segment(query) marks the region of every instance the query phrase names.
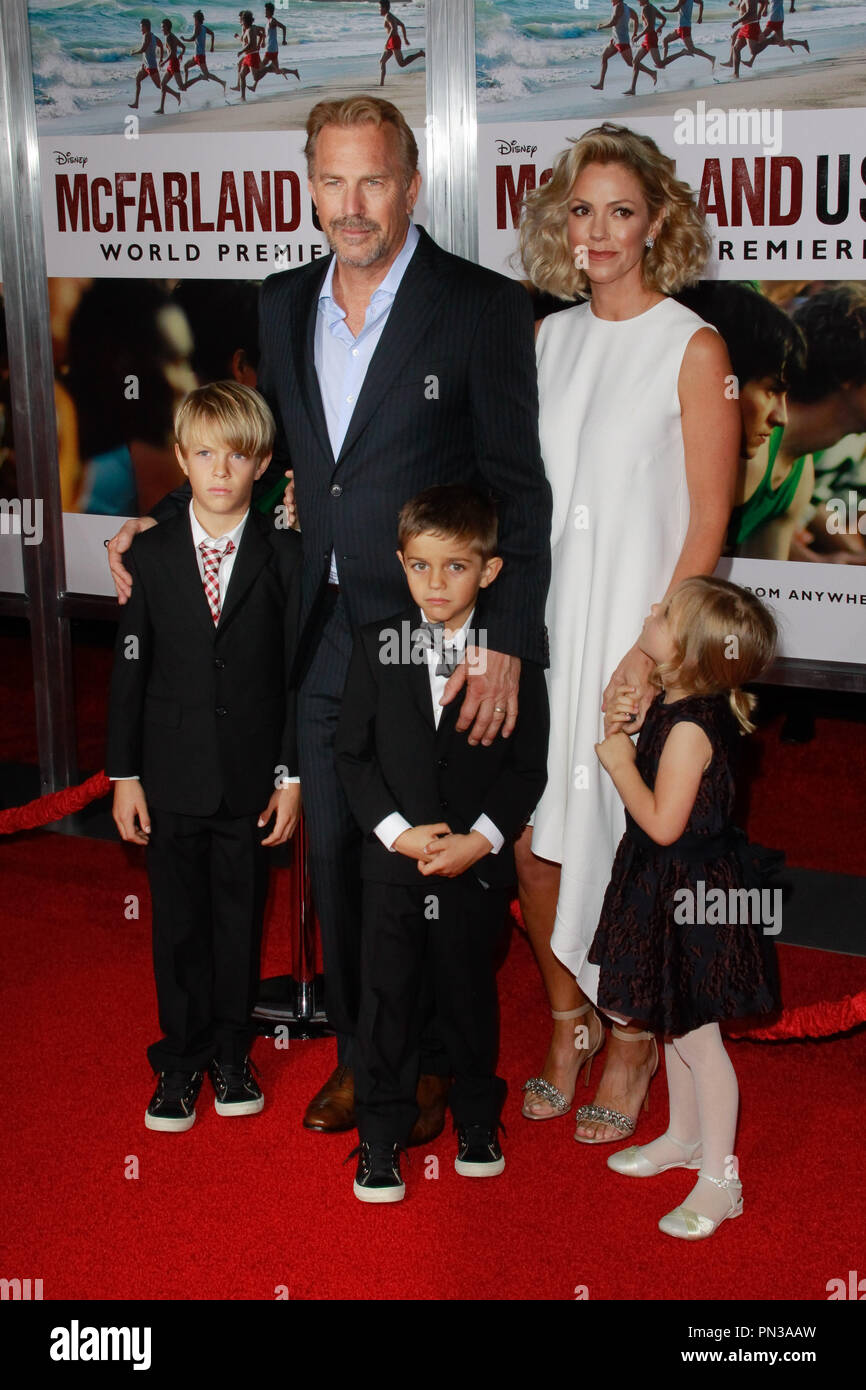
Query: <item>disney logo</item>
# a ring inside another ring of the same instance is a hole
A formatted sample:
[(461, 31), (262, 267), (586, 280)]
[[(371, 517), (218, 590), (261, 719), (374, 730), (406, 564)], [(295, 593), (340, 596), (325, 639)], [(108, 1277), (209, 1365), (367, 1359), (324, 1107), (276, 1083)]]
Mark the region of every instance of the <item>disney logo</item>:
[(53, 151), (56, 157), (56, 161), (57, 165), (76, 164), (83, 166), (88, 162), (88, 157), (83, 155), (77, 155), (70, 152)]
[(521, 144), (515, 141), (502, 140), (501, 138), (496, 141), (499, 155), (518, 154), (526, 154), (533, 156), (537, 150), (537, 146), (533, 145)]

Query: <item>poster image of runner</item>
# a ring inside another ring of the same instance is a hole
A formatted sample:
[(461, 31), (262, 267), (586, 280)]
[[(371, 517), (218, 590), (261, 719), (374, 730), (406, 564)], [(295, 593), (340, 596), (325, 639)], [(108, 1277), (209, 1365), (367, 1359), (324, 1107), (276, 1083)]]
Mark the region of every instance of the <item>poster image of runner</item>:
[(426, 116), (425, 7), (421, 0), (283, 0), (245, 5), (239, 0), (204, 0), (199, 8), (192, 4), (157, 6), (130, 0), (30, 0), (29, 11), (35, 94), (40, 135), (58, 137), (125, 133), (134, 115), (140, 134), (301, 130), (310, 109), (319, 99), (339, 99), (358, 92), (384, 96), (400, 107), (412, 127), (422, 127)]
[(744, 107), (804, 109), (864, 106), (863, 62), (866, 57), (866, 5), (853, 0), (691, 0), (476, 0), (476, 61), (479, 122), (566, 119), (575, 116), (665, 115), (686, 104), (694, 109), (701, 102), (705, 113)]

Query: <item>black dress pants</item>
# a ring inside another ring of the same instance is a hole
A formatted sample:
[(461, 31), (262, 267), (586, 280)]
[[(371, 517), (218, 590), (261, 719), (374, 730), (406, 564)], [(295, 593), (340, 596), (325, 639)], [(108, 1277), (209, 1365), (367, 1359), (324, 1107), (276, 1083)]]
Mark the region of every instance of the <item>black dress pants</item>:
[[(321, 934), (325, 982), (325, 1005), (329, 1023), (337, 1033), (339, 1062), (355, 1066), (354, 1044), (358, 1018), (361, 944), (361, 832), (351, 812), (336, 769), (334, 750), (337, 725), (353, 646), (353, 637), (342, 595), (326, 590), (315, 618), (315, 644), (298, 693), (299, 761), (305, 820), (308, 834), (308, 860), (315, 907)], [(430, 998), (425, 1003), (425, 1023), (421, 1070), (446, 1076), (449, 1067), (432, 1016)]]
[(505, 1082), (495, 1074), (498, 1045), (498, 1006), (494, 963), (508, 907), (509, 894), (503, 889), (484, 888), (470, 871), (456, 879), (432, 878), (421, 887), (364, 882), (360, 1010), (357, 1047), (356, 1094), (360, 1139), (378, 1143), (406, 1143), (418, 1113), (415, 1097), (426, 1016), (426, 990), (432, 995), (437, 1033), (455, 1078), (448, 1100), (456, 1125), (480, 1124), (493, 1129), (498, 1122), (506, 1092)]
[(256, 826), (257, 816), (232, 817), (222, 808), (213, 816), (195, 817), (154, 809), (151, 815), (151, 836), (146, 855), (152, 898), (153, 962), (162, 1038), (147, 1050), (153, 1070), (201, 1070), (214, 1056), (225, 1063), (242, 1063), (252, 1040), (251, 1015), (258, 989), (262, 925), (267, 887), (268, 861), (260, 840), (269, 832)]

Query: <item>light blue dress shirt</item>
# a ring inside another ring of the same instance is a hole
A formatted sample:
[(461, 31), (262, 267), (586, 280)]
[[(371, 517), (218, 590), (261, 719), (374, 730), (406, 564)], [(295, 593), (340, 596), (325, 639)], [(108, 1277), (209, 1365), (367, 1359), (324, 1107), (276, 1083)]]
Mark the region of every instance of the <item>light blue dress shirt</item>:
[[(333, 296), (333, 279), (336, 261), (333, 256), (319, 295), (314, 341), (314, 362), (322, 399), (330, 443), (335, 460), (339, 456), (369, 365), (386, 323), (397, 291), (419, 240), (418, 228), (410, 222), (405, 241), (383, 281), (374, 291), (367, 309), (364, 324), (357, 337), (353, 336), (346, 322), (346, 314)], [(332, 551), (329, 579), (333, 584), (339, 582), (335, 556)]]

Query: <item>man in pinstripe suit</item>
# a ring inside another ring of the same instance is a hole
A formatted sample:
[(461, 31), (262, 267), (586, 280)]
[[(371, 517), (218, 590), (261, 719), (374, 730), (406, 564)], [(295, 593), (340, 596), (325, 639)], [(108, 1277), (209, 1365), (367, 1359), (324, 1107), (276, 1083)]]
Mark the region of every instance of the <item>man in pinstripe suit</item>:
[[(420, 187), (415, 139), (400, 112), (385, 100), (359, 97), (317, 104), (306, 123), (309, 188), (333, 253), (329, 259), (270, 276), (263, 284), (260, 305), (261, 358), (258, 383), (279, 425), (272, 465), (259, 486), (268, 489), (287, 468), (292, 471), (304, 552), (302, 616), (307, 654), (298, 703), (300, 765), (313, 888), (322, 935), (327, 1014), (338, 1036), (338, 1067), (307, 1108), (304, 1125), (329, 1133), (354, 1127), (352, 1048), (357, 1013), (360, 928), (360, 837), (337, 777), (332, 749), (355, 629), (401, 608), (404, 578), (396, 555), (396, 518), (405, 499), (434, 484), (465, 483), (487, 489), (497, 501), (503, 571), (483, 611), (487, 661), (459, 669), (448, 684), (446, 701), (469, 680), (458, 727), (483, 744), (511, 733), (517, 714), (521, 660), (546, 664), (544, 605), (549, 575), (550, 493), (539, 454), (532, 304), (519, 284), (443, 251), (410, 218)], [(430, 1139), (444, 1114), (444, 1088), (430, 1076), (422, 1085), (418, 1141)], [(122, 532), (109, 547), (121, 602), (129, 583), (118, 554), (128, 543)], [(182, 488), (153, 510), (157, 521), (186, 497)], [(130, 539), (140, 520), (123, 527)]]

